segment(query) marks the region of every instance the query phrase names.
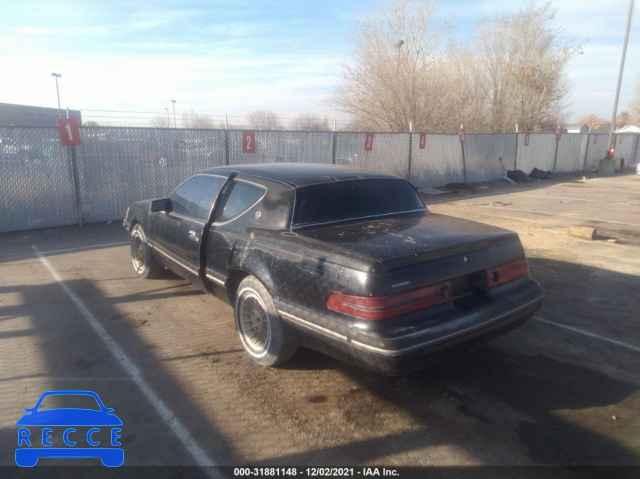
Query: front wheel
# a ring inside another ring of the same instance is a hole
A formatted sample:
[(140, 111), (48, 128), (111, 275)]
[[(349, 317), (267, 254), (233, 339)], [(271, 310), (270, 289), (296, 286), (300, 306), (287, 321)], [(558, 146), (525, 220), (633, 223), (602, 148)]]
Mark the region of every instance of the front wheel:
[(276, 309), (271, 296), (263, 285), (254, 276), (248, 276), (239, 285), (234, 304), (236, 325), (240, 339), (244, 348), (254, 362), (267, 367), (274, 366), (285, 362), (293, 357), (297, 350), (298, 346), (290, 331), (282, 321)]
[(148, 243), (143, 229), (141, 225), (137, 224), (133, 229), (131, 235), (131, 258), (134, 269), (138, 276), (144, 278), (155, 278), (161, 275), (164, 269), (156, 259)]

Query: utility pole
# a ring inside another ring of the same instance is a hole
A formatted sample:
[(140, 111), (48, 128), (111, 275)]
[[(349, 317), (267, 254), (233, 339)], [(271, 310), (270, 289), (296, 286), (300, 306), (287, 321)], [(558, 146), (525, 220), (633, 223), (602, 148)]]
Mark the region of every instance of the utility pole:
[(621, 59), (619, 73), (617, 86), (612, 116), (610, 133), (609, 135), (608, 150), (609, 152), (612, 145), (613, 139), (613, 133), (615, 128), (615, 124), (621, 84), (625, 60), (629, 34), (634, 2), (631, 0), (629, 2), (629, 6), (626, 30)]

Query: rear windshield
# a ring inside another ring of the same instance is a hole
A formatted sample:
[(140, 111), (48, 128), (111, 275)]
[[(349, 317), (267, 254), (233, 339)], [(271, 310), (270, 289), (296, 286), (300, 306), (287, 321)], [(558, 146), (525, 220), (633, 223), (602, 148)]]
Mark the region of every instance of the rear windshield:
[(296, 192), (295, 210), (292, 223), (297, 226), (395, 214), (425, 210), (424, 203), (412, 185), (407, 181), (400, 179), (368, 179), (364, 180), (352, 180), (321, 184), (298, 188)]

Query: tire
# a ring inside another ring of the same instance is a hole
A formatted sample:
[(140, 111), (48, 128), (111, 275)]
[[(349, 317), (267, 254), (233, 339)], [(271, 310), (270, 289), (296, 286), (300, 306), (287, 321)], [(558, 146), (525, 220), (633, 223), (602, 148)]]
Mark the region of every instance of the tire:
[(142, 226), (138, 223), (133, 229), (131, 235), (131, 245), (130, 249), (132, 262), (134, 270), (138, 276), (146, 279), (157, 278), (163, 273), (164, 268), (156, 259), (146, 239)]
[(281, 364), (292, 358), (296, 353), (298, 346), (291, 332), (283, 322), (275, 307), (271, 296), (263, 285), (254, 276), (249, 276), (241, 282), (235, 296), (234, 305), (236, 326), (242, 345), (253, 361), (263, 366), (269, 367)]

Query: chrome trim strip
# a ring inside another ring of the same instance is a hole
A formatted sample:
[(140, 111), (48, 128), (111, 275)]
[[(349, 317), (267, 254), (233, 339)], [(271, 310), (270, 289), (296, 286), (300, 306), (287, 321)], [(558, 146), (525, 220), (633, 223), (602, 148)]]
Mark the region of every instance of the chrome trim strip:
[(206, 274), (206, 278), (222, 286), (225, 286), (226, 282), (220, 279), (219, 279), (208, 273)]
[[(453, 332), (448, 335), (435, 338), (419, 344), (400, 349), (383, 349), (368, 345), (352, 339), (351, 344), (356, 348), (386, 356), (394, 357), (420, 349), (431, 344), (444, 342), (449, 339), (461, 336), (474, 331), (482, 329), (499, 321), (505, 317), (516, 314), (541, 301), (539, 298), (530, 302), (515, 311), (510, 311), (501, 315), (489, 322), (484, 322), (470, 327), (460, 331)], [(403, 337), (409, 336), (408, 334)]]
[(162, 247), (156, 244), (149, 243), (153, 250), (161, 254), (170, 260), (174, 262), (188, 271), (197, 276), (198, 274), (197, 270), (192, 269), (191, 267), (184, 264), (183, 262), (176, 259), (170, 254)]
[(290, 320), (303, 326), (321, 333), (327, 335), (331, 336), (340, 340), (346, 343), (347, 341), (347, 337), (328, 329), (313, 323), (281, 310), (278, 310), (278, 313), (285, 318)]

